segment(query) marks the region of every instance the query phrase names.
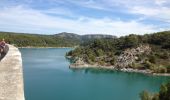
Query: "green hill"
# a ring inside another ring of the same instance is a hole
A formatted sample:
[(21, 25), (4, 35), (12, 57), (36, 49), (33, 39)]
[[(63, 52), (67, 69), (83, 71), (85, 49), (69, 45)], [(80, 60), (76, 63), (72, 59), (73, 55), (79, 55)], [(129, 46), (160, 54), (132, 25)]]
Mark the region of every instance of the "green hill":
[(72, 33), (67, 33), (65, 32), (52, 35), (44, 35), (34, 34), (22, 33), (6, 32), (0, 32), (0, 39), (4, 38), (8, 43), (13, 44), (14, 44), (19, 47), (30, 47), (28, 46), (37, 47), (73, 47), (78, 45), (85, 41), (89, 41), (90, 40), (100, 38), (104, 38), (108, 36), (106, 35), (99, 35), (101, 36), (95, 35), (91, 35), (93, 36), (89, 35), (90, 36), (92, 37), (87, 37), (83, 35), (79, 35)]
[(112, 38), (110, 39), (106, 38), (102, 39), (98, 39), (85, 43), (84, 43), (79, 47), (67, 53), (66, 55), (73, 60), (73, 64), (70, 65), (75, 66), (82, 66), (86, 65), (93, 66), (93, 65), (98, 66), (112, 66), (112, 68), (120, 69), (129, 68), (140, 70), (147, 70), (149, 74), (150, 73), (166, 73), (166, 72), (170, 73), (170, 31), (166, 31), (164, 32), (160, 32), (151, 34), (141, 35), (137, 35), (133, 34), (126, 36), (125, 36), (118, 38)]

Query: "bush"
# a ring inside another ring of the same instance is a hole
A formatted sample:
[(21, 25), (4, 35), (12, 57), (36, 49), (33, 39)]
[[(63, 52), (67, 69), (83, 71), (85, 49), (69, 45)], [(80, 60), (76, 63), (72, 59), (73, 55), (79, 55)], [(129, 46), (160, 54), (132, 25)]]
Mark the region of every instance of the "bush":
[(103, 56), (104, 53), (102, 49), (98, 49), (100, 50), (96, 50), (96, 54), (98, 57)]
[(157, 66), (159, 67), (154, 67), (153, 71), (156, 73), (167, 73), (167, 68), (162, 66)]
[(170, 82), (166, 84), (162, 84), (160, 88), (160, 92), (155, 94), (152, 94), (146, 91), (141, 92), (140, 95), (141, 100), (170, 100)]
[(155, 55), (151, 55), (150, 57), (149, 55), (149, 60), (150, 62), (155, 64), (156, 62), (156, 56)]
[(169, 57), (169, 53), (165, 51), (161, 54), (161, 58), (164, 59), (168, 59)]
[(115, 63), (115, 59), (114, 56), (110, 62), (111, 65), (114, 65)]
[(105, 62), (101, 60), (97, 62), (99, 63), (99, 64), (103, 66), (105, 63)]
[(155, 65), (149, 62), (150, 61), (146, 61), (145, 60), (144, 65), (146, 69), (151, 69), (151, 70), (155, 68)]
[(148, 91), (144, 91), (140, 93), (140, 96), (141, 100), (152, 100), (152, 98), (151, 93), (150, 95)]
[(161, 85), (159, 95), (159, 99), (162, 100), (170, 100), (170, 83), (166, 84)]

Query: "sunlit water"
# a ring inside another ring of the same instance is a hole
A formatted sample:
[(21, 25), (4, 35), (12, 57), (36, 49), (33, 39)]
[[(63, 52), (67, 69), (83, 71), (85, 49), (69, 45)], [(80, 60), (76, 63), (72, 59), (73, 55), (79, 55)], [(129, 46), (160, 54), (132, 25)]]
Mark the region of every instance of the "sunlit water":
[(148, 90), (154, 92), (158, 91), (161, 84), (170, 80), (170, 77), (150, 76), (134, 73), (129, 73), (113, 71), (88, 69), (84, 70), (73, 70), (69, 69), (69, 61), (65, 59), (64, 54), (72, 49), (60, 48), (56, 49), (52, 48), (44, 49), (39, 48), (35, 49), (20, 49), (22, 54), (23, 62), (25, 89), (25, 96), (26, 100), (139, 100), (139, 93), (143, 90)]

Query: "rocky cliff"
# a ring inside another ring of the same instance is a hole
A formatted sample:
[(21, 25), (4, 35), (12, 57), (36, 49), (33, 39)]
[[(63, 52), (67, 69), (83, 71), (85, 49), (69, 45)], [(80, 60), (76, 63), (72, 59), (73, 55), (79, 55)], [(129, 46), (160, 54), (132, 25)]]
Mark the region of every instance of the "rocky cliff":
[(144, 55), (148, 55), (151, 51), (151, 49), (149, 45), (140, 45), (139, 47), (135, 48), (128, 49), (126, 50), (119, 56), (117, 58), (115, 66), (118, 68), (122, 68), (129, 67), (129, 65), (133, 64), (131, 63), (136, 63), (138, 60), (139, 63), (143, 63), (145, 59), (143, 59), (139, 60), (139, 56)]
[(8, 53), (6, 55), (0, 62), (0, 100), (25, 100), (24, 96), (24, 92), (23, 77), (22, 63), (21, 54), (17, 48), (11, 45), (8, 45), (9, 49)]
[[(143, 62), (144, 63), (146, 59), (144, 57), (148, 58), (147, 57), (147, 56), (151, 51), (151, 47), (148, 45), (141, 45), (135, 48), (129, 48), (123, 51), (120, 55), (115, 57), (115, 61), (114, 65), (110, 65), (106, 63), (102, 64), (102, 65), (98, 62), (96, 62), (92, 64), (90, 64), (84, 61), (83, 58), (73, 58), (75, 61), (74, 63), (70, 64), (70, 68), (82, 68), (93, 67), (98, 68), (96, 67), (104, 68), (115, 69), (126, 70), (128, 69), (129, 71), (129, 68), (136, 69), (134, 64), (137, 64), (142, 66), (142, 67), (137, 68), (141, 70), (143, 66)], [(142, 59), (139, 57), (144, 56)], [(110, 59), (108, 56), (107, 59)], [(71, 58), (73, 57), (69, 57)]]

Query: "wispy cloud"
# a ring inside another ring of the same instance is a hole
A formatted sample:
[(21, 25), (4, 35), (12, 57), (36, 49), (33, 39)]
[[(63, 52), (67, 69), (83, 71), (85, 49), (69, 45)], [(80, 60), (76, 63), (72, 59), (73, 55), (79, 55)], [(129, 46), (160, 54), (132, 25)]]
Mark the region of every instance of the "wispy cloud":
[(43, 10), (40, 10), (42, 13), (54, 15), (61, 15), (69, 17), (74, 17), (74, 13), (69, 10), (70, 9), (59, 7), (54, 7), (56, 8), (51, 8)]
[(132, 13), (137, 14), (141, 14), (148, 17), (152, 17), (151, 18), (163, 21), (168, 22), (170, 23), (170, 8), (166, 7), (153, 8), (149, 7), (133, 7), (131, 10)]
[[(146, 33), (150, 32), (159, 31), (159, 29), (155, 30), (157, 28), (153, 25), (145, 25), (136, 21), (130, 21), (126, 22), (119, 20), (113, 20), (108, 18), (98, 19), (85, 17), (81, 17), (77, 19), (67, 19), (60, 17), (47, 15), (43, 13), (40, 11), (22, 7), (23, 6), (16, 6), (18, 7), (7, 8), (3, 9), (0, 13), (0, 26), (7, 27), (13, 29), (13, 27), (16, 27), (14, 31), (20, 31), (20, 28), (25, 28), (25, 30), (29, 29), (30, 32), (35, 32), (36, 29), (38, 29), (37, 32), (39, 32), (39, 30), (49, 30), (49, 32), (58, 32), (65, 31), (74, 32), (82, 34), (94, 34), (101, 33), (110, 34), (121, 36), (119, 35), (124, 35), (130, 33)], [(1, 27), (0, 27), (1, 29), (3, 28)]]
[(71, 0), (67, 2), (70, 2), (71, 4), (75, 4), (80, 6), (83, 7), (91, 8), (99, 10), (112, 10), (107, 7), (106, 6), (105, 4), (107, 3), (102, 0), (101, 1), (89, 0), (78, 0), (80, 1), (76, 0), (78, 1)]
[(71, 0), (73, 1), (68, 1), (75, 4), (81, 6), (98, 10), (110, 11), (112, 13), (116, 11), (119, 12), (132, 14), (132, 16), (138, 15), (140, 14), (144, 16), (145, 18), (147, 17), (151, 17), (156, 20), (162, 20), (160, 21), (170, 22), (170, 1), (168, 0), (132, 0), (106, 0), (81, 0), (77, 1)]
[(160, 5), (162, 5), (168, 2), (167, 0), (155, 0), (155, 4)]
[[(0, 30), (5, 31), (27, 32), (36, 33), (55, 33), (65, 31), (69, 32), (73, 32), (81, 34), (100, 34), (98, 33), (107, 34), (111, 34), (119, 36), (124, 35), (131, 33), (136, 33), (141, 34), (155, 32), (170, 29), (169, 24), (170, 26), (170, 9), (169, 5), (170, 1), (166, 0), (134, 0), (132, 3), (132, 0), (74, 0), (61, 0), (63, 1), (55, 0), (35, 0), (37, 1), (31, 0), (28, 3), (28, 0), (15, 0), (10, 2), (3, 0), (0, 2), (4, 4), (0, 6)], [(157, 20), (153, 25), (151, 19)], [(145, 21), (151, 22), (146, 24)]]

